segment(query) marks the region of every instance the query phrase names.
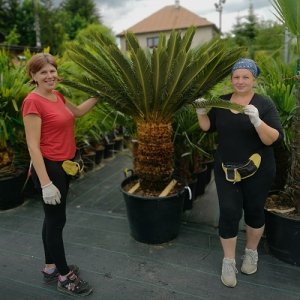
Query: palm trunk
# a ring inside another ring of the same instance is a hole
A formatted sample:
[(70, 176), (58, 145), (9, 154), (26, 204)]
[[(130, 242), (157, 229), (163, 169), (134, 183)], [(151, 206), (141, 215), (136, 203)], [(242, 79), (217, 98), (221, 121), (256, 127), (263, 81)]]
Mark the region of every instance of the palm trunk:
[[(288, 193), (290, 194), (293, 200), (296, 210), (297, 214), (300, 214), (300, 81), (299, 76), (296, 76), (296, 81), (297, 79), (296, 86), (297, 86), (296, 93), (297, 100), (296, 111), (293, 121), (294, 135), (294, 142), (292, 154), (291, 170), (289, 176), (287, 188)], [(300, 58), (297, 61), (297, 75), (300, 71)]]
[(137, 124), (138, 142), (138, 147), (136, 156), (134, 162), (135, 173), (139, 176), (141, 188), (145, 191), (152, 192), (162, 191), (171, 179), (173, 171), (173, 153), (172, 132), (172, 128), (171, 124), (155, 123), (146, 122), (144, 123), (141, 122)]

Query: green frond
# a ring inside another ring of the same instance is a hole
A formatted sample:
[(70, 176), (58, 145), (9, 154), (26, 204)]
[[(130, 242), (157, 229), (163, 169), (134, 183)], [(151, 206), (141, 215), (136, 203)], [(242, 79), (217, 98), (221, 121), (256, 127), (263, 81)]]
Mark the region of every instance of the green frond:
[(297, 37), (297, 48), (299, 58), (300, 56), (300, 1), (298, 0), (273, 0), (273, 6), (275, 9), (277, 13), (277, 17), (288, 29), (291, 33)]
[(150, 62), (146, 56), (144, 51), (141, 49), (137, 49), (136, 53), (131, 53), (131, 55), (133, 66), (134, 71), (136, 75), (137, 80), (140, 86), (138, 90), (142, 91), (141, 92), (140, 99), (135, 100), (139, 101), (143, 108), (144, 114), (145, 112), (146, 117), (149, 117), (149, 111), (148, 111), (151, 105), (153, 92), (152, 83), (152, 75)]
[(220, 99), (221, 98), (216, 98), (208, 100), (203, 99), (199, 99), (192, 103), (192, 105), (196, 108), (215, 108), (230, 109), (243, 113), (244, 110), (244, 106), (236, 103), (234, 103)]
[(161, 108), (163, 101), (163, 100), (166, 96), (165, 89), (165, 80), (167, 76), (167, 71), (165, 67), (165, 66), (167, 62), (168, 58), (166, 51), (163, 49), (158, 47), (157, 49), (153, 49), (152, 62), (151, 60), (152, 70), (152, 77), (153, 93), (153, 97), (155, 100), (155, 102), (152, 109), (156, 111)]
[[(228, 49), (223, 41), (219, 39), (209, 42), (202, 46), (195, 49), (189, 49), (195, 32), (195, 28), (190, 28), (182, 37), (180, 32), (173, 31), (167, 41), (166, 35), (161, 34), (158, 47), (151, 52), (147, 49), (141, 48), (134, 34), (129, 32), (125, 35), (128, 50), (125, 54), (111, 41), (105, 38), (100, 34), (86, 38), (84, 43), (78, 44), (69, 49), (69, 56), (84, 71), (73, 74), (74, 82), (72, 86), (91, 93), (106, 102), (119, 111), (130, 116), (136, 120), (140, 120), (156, 122), (171, 122), (176, 111), (203, 95), (217, 83), (230, 73), (231, 66), (240, 56), (242, 49)], [(66, 84), (71, 84), (67, 80)]]
[(172, 65), (180, 51), (180, 41), (181, 39), (179, 34), (174, 31), (172, 31), (166, 46), (166, 51), (168, 58), (168, 60), (166, 66), (165, 65), (166, 71), (166, 75), (167, 77), (170, 73), (172, 69)]
[(278, 15), (277, 16), (280, 21), (288, 27), (289, 31), (293, 34), (299, 37), (300, 33), (300, 2), (297, 0), (273, 0), (273, 6), (275, 9)]
[(130, 52), (134, 52), (135, 53), (139, 48), (140, 50), (140, 46), (136, 37), (132, 32), (127, 32), (125, 36), (126, 41), (128, 48), (128, 49)]
[(175, 103), (173, 102), (177, 102), (177, 98), (179, 98), (174, 95), (178, 94), (181, 95), (183, 88), (184, 90), (184, 85), (182, 85), (182, 77), (184, 73), (185, 73), (187, 69), (187, 65), (189, 64), (189, 58), (190, 58), (187, 53), (183, 50), (182, 50), (177, 56), (173, 63), (172, 68), (169, 75), (169, 79), (167, 85), (167, 95), (163, 105), (162, 110), (163, 111), (168, 107), (170, 108), (174, 105), (170, 105), (170, 102)]
[(181, 44), (182, 49), (186, 52), (190, 49), (193, 39), (195, 32), (195, 27), (191, 26), (186, 32), (184, 36), (182, 38)]

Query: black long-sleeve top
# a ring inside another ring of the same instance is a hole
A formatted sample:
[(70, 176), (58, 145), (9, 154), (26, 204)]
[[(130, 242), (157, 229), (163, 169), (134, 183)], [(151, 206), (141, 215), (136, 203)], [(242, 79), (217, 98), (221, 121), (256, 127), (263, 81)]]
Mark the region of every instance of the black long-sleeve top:
[[(222, 161), (228, 163), (245, 163), (252, 154), (258, 151), (260, 152), (269, 147), (262, 143), (254, 127), (251, 123), (248, 115), (242, 114), (240, 113), (236, 114), (226, 109), (216, 108), (212, 108), (208, 114), (211, 124), (209, 132), (217, 131), (218, 135), (218, 152)], [(268, 125), (279, 131), (279, 136), (276, 142), (277, 143), (281, 141), (283, 137), (283, 133), (278, 112), (272, 100), (259, 94), (254, 94), (254, 95), (249, 104), (253, 105), (258, 109), (260, 118)], [(231, 93), (220, 97), (224, 100), (230, 101)]]

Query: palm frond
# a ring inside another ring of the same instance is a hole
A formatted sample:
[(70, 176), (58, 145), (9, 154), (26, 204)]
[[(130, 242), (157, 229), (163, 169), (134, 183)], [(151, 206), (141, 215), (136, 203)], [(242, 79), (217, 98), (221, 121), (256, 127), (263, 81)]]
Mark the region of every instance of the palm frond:
[(297, 37), (297, 45), (298, 55), (300, 58), (300, 1), (298, 0), (273, 0), (273, 6), (275, 9), (277, 13), (277, 17), (288, 29), (291, 33)]
[(282, 23), (286, 25), (291, 33), (298, 36), (300, 35), (300, 2), (297, 0), (273, 0), (273, 6), (275, 9), (277, 13), (277, 17)]
[(166, 123), (171, 122), (175, 112), (184, 105), (192, 102), (203, 95), (218, 82), (229, 74), (231, 66), (240, 56), (242, 48), (228, 49), (222, 40), (215, 40), (195, 49), (190, 48), (195, 31), (192, 26), (181, 38), (181, 33), (173, 31), (167, 41), (165, 35), (160, 35), (158, 47), (151, 52), (147, 49), (142, 49), (133, 33), (126, 33), (126, 40), (128, 49), (127, 53), (123, 53), (114, 43), (98, 34), (93, 39), (90, 35), (83, 43), (71, 47), (68, 51), (70, 58), (83, 69), (82, 73), (72, 74), (75, 82), (65, 81), (68, 85), (81, 89), (106, 101), (114, 108), (132, 117), (137, 121), (141, 120)]
[(243, 113), (244, 109), (244, 106), (236, 103), (234, 103), (220, 99), (221, 98), (216, 98), (208, 100), (204, 99), (198, 99), (193, 103), (191, 104), (197, 108), (211, 108), (216, 107), (214, 108), (230, 109), (235, 110), (241, 113)]

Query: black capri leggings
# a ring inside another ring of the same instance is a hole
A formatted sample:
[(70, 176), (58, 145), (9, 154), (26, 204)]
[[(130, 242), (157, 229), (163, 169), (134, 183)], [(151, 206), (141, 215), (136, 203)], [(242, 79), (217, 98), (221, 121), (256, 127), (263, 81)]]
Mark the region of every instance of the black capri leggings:
[(265, 202), (271, 187), (276, 170), (273, 152), (265, 151), (262, 157), (261, 165), (254, 175), (237, 183), (233, 183), (226, 180), (224, 172), (221, 166), (221, 162), (217, 155), (216, 156), (214, 171), (220, 210), (219, 223), (219, 236), (225, 239), (236, 237), (238, 233), (240, 221), (244, 210), (244, 220), (247, 225), (253, 228), (259, 228), (263, 226), (265, 222), (264, 208)]
[[(44, 158), (46, 168), (50, 179), (59, 190), (61, 194), (61, 203), (56, 205), (48, 205), (43, 202), (44, 214), (45, 214), (42, 231), (42, 236), (45, 255), (45, 264), (55, 264), (60, 274), (65, 275), (70, 271), (66, 261), (63, 239), (62, 233), (66, 220), (66, 198), (68, 193), (70, 177), (65, 173), (61, 166), (62, 162), (51, 161)], [(40, 192), (42, 194), (40, 183), (35, 171), (33, 168), (32, 176), (35, 186)]]

